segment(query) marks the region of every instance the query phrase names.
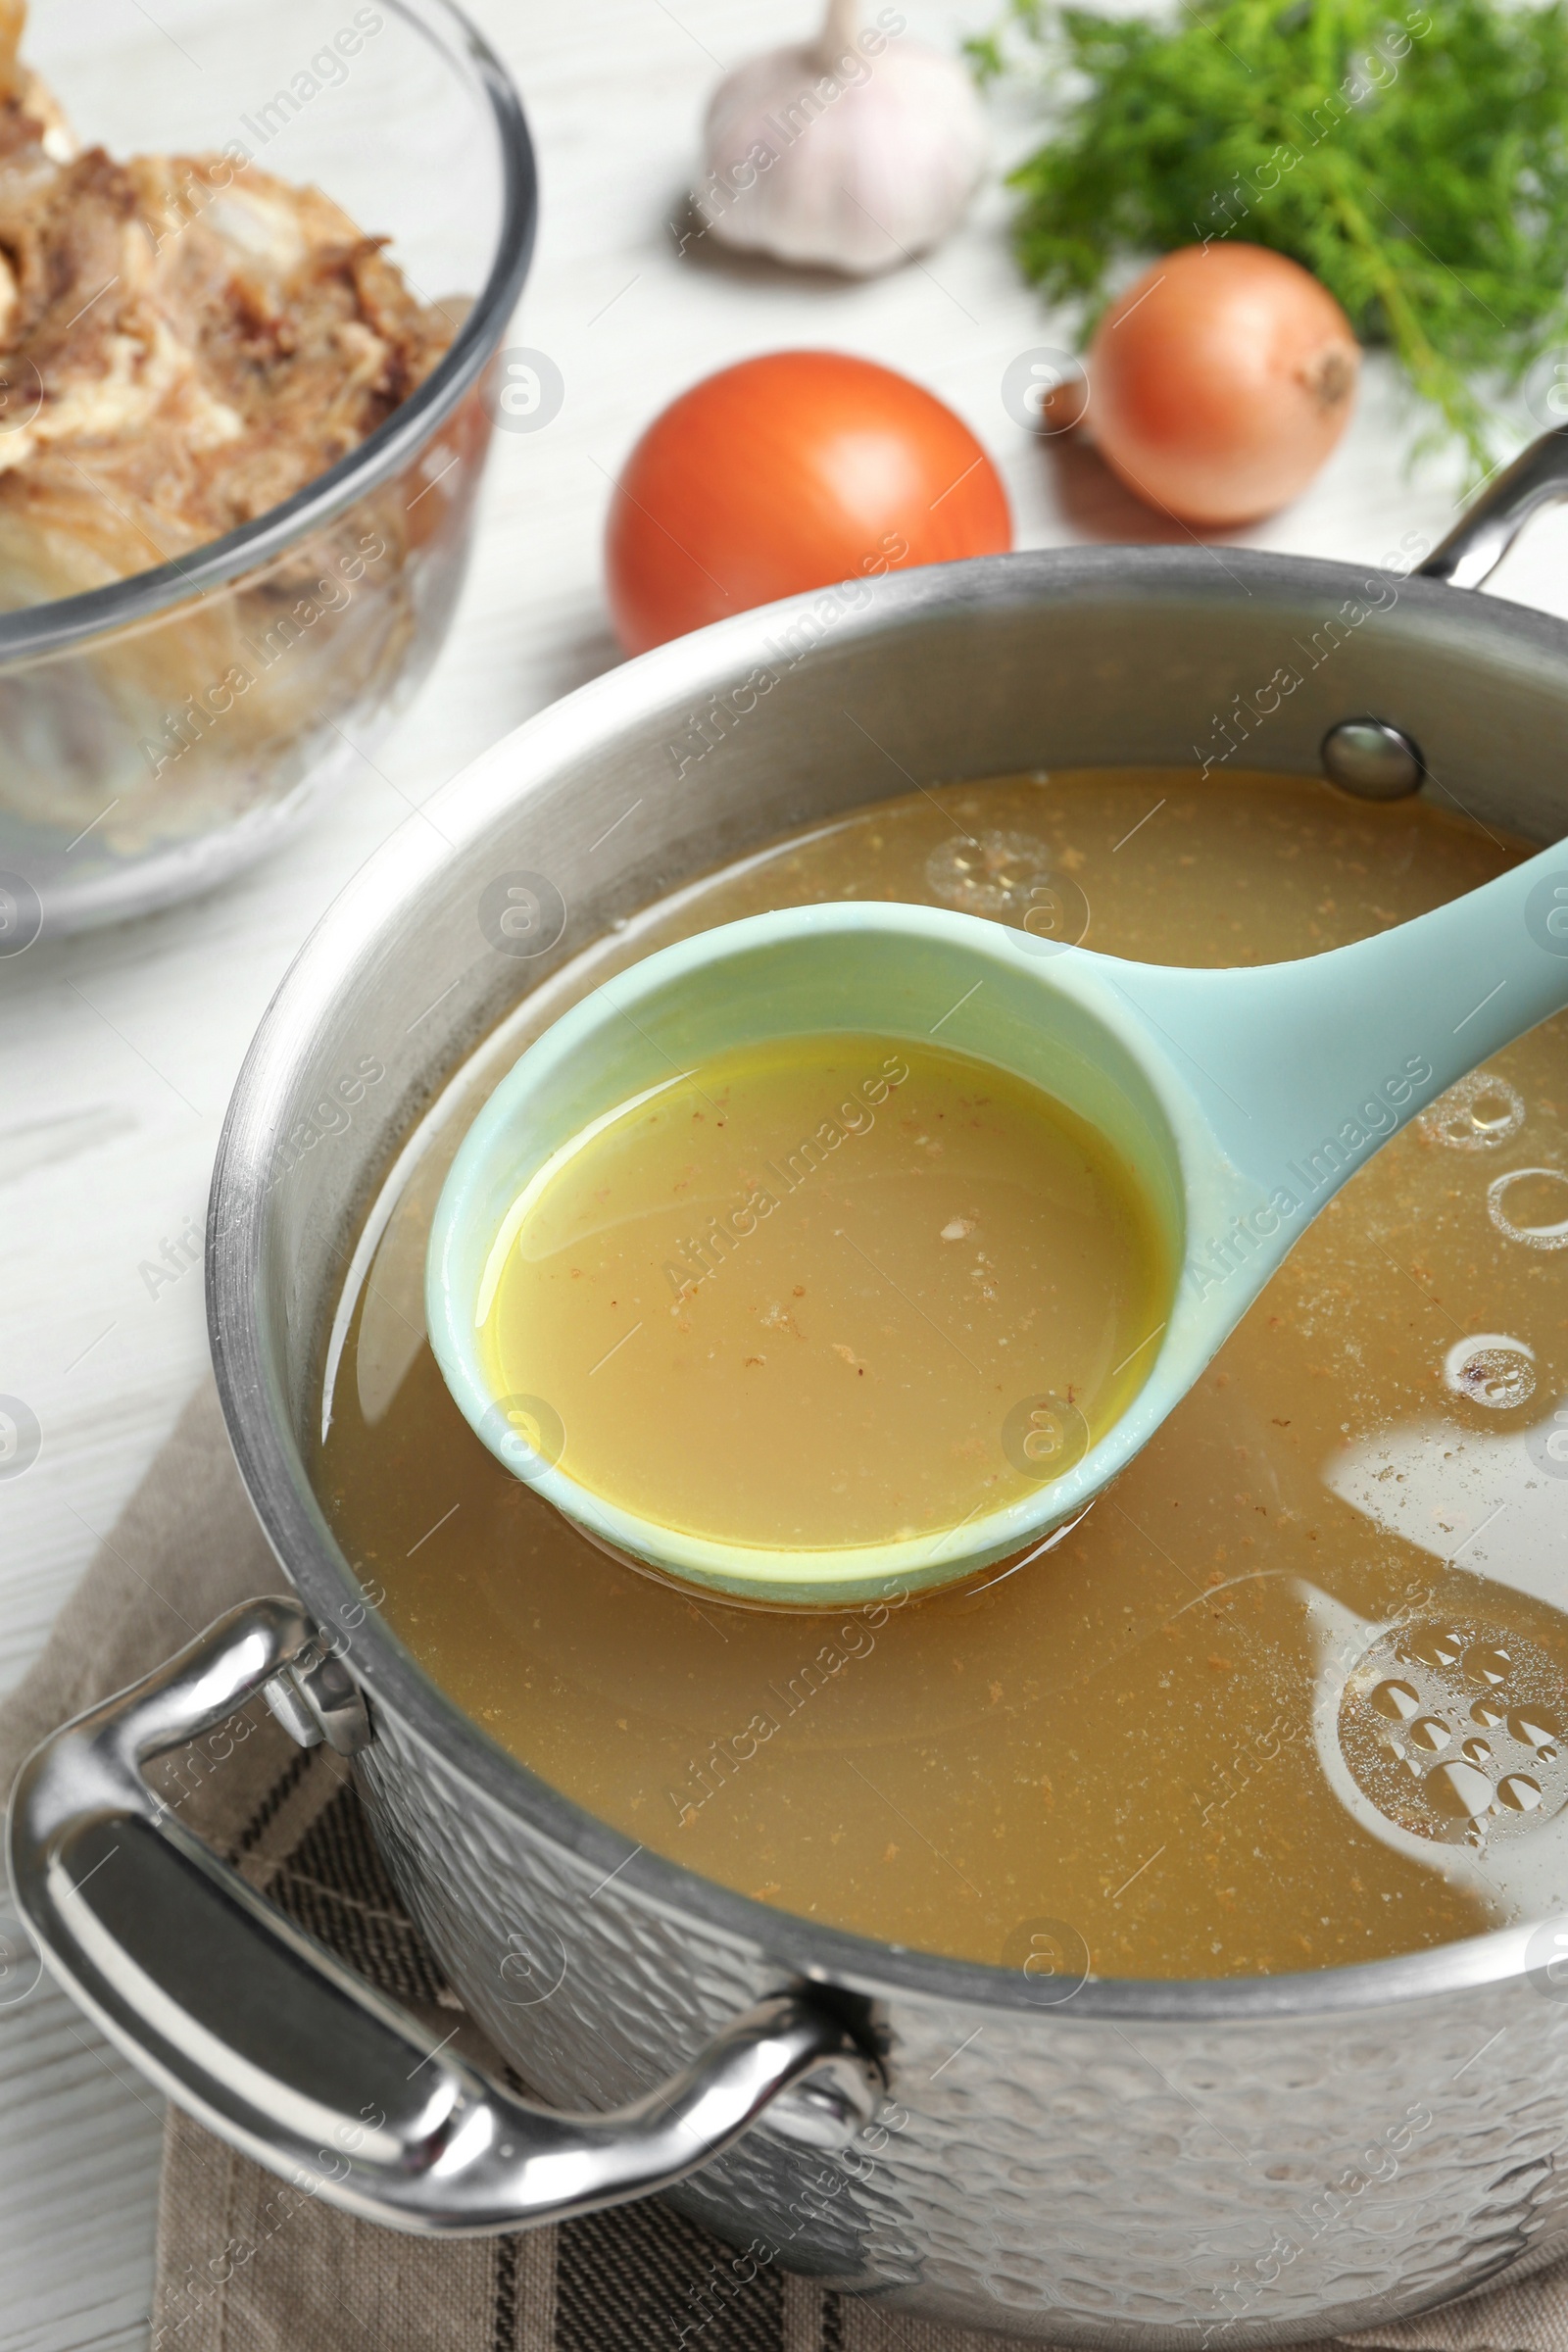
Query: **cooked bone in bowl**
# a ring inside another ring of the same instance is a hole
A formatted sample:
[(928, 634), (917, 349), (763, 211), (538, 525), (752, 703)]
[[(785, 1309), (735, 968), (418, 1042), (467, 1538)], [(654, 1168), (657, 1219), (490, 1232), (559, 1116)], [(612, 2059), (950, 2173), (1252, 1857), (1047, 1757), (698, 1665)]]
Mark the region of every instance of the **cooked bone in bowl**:
[[(526, 265), (532, 198), (525, 133), (505, 79), (477, 74), (446, 8), (374, 11), (379, 72), (413, 82), (419, 24), (446, 36), (445, 75), (430, 76), (430, 116), (453, 143), (472, 142), (473, 230), (450, 244), (452, 277), (416, 289), (389, 249), (390, 215), (357, 220), (318, 185), (259, 167), (218, 110), (211, 148), (120, 156), (77, 135), (67, 92), (51, 88), (23, 61), (24, 10), (11, 4), (0, 22), (0, 858), (35, 909), (35, 926), (69, 927), (175, 897), (254, 856), (314, 792), (356, 761), (427, 667), (452, 611), (488, 427), (474, 389)], [(341, 133), (374, 98), (349, 80), (333, 93)], [(396, 120), (356, 126), (378, 154), (396, 137)], [(489, 142), (474, 136), (476, 107), (488, 115)]]

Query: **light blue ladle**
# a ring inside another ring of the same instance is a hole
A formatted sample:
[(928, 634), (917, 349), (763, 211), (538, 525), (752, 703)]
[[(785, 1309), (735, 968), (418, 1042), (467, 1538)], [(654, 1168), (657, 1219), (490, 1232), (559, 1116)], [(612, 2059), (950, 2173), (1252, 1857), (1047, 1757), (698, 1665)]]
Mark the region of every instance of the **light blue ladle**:
[[(519, 1058), (474, 1122), (456, 1158), (438, 1204), (427, 1260), (426, 1320), (440, 1369), (466, 1418), (496, 1455), (603, 1545), (683, 1582), (758, 1601), (824, 1607), (950, 1583), (1052, 1541), (1135, 1455), (1192, 1386), (1317, 1211), (1391, 1135), (1472, 1067), (1568, 1004), (1568, 842), (1420, 919), (1342, 950), (1261, 969), (1193, 970), (1122, 961), (959, 913), (903, 905), (847, 903), (769, 913), (712, 930), (657, 953), (582, 1000)], [(875, 1544), (806, 1550), (725, 1543), (665, 1528), (604, 1500), (562, 1468), (563, 1433), (547, 1399), (496, 1400), (482, 1367), (475, 1308), (497, 1235), (523, 1187), (593, 1120), (716, 1053), (762, 1039), (837, 1031), (942, 1044), (1009, 1068), (1098, 1127), (1140, 1178), (1179, 1274), (1163, 1327), (1149, 1336), (1147, 1379), (1119, 1419), (1056, 1477), (1044, 1474), (1028, 1494), (950, 1531)]]

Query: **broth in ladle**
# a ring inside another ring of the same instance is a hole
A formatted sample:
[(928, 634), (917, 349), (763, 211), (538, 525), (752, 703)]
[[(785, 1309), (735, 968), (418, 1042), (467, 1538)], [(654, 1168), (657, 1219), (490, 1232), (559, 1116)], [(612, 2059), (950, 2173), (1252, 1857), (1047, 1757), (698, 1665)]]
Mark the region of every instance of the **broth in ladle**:
[(1167, 1281), (1158, 1230), (1134, 1178), (1102, 1136), (1038, 1088), (1003, 1069), (930, 1042), (839, 1034), (772, 1039), (706, 1058), (595, 1121), (522, 1190), (496, 1236), (476, 1310), (490, 1395), (522, 1399), (524, 1427), (548, 1417), (563, 1468), (597, 1495), (663, 1526), (726, 1542), (807, 1550), (951, 1533), (978, 1514), (1026, 1497), (1113, 1424), (1137, 1390), (1166, 1313)]
[(465, 1125), (524, 1044), (579, 993), (669, 939), (770, 906), (843, 897), (920, 900), (1021, 923), (1049, 874), (1054, 905), (1091, 915), (1086, 945), (1159, 962), (1240, 964), (1312, 953), (1427, 910), (1527, 854), (1420, 802), (1365, 808), (1311, 780), (1097, 770), (916, 794), (774, 848), (649, 911), (544, 988), (471, 1062), (377, 1213), (385, 1225), (335, 1329), (317, 1486), (349, 1558), (404, 1642), (461, 1706), (545, 1779), (641, 1842), (760, 1899), (873, 1936), (992, 1962), (1079, 1954), (1101, 1975), (1208, 1977), (1324, 1967), (1416, 1949), (1568, 1901), (1568, 1768), (1555, 1735), (1568, 1730), (1568, 1153), (1564, 1021), (1546, 1023), (1391, 1143), (1325, 1211), (1193, 1393), (1088, 1518), (1025, 1572), (978, 1589), (804, 1618), (693, 1599), (606, 1558), (490, 1457), (453, 1404), (422, 1338), (423, 1253), (435, 1199)]

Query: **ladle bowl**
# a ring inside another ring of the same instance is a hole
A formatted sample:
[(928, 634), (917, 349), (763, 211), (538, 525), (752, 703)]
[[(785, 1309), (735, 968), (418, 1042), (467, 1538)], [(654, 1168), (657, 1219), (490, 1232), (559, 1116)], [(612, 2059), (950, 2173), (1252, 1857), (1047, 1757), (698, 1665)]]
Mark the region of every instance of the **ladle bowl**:
[[(698, 935), (652, 956), (587, 996), (523, 1054), (498, 1087), (462, 1145), (439, 1200), (427, 1258), (426, 1322), (440, 1369), (467, 1420), (499, 1459), (612, 1551), (684, 1582), (757, 1602), (822, 1607), (953, 1584), (1002, 1560), (1021, 1564), (1055, 1538), (1130, 1461), (1188, 1392), (1317, 1211), (1392, 1134), (1480, 1061), (1568, 1004), (1568, 845), (1560, 845), (1421, 919), (1319, 956), (1263, 967), (1197, 971), (1130, 962), (964, 913), (888, 903), (844, 903), (770, 912)], [(1024, 1078), (1098, 1130), (1140, 1184), (1171, 1268), (1168, 1312), (1142, 1344), (1150, 1358), (1142, 1385), (1108, 1429), (1050, 1414), (1032, 1490), (937, 1532), (831, 1548), (729, 1542), (657, 1523), (588, 1489), (562, 1464), (568, 1437), (550, 1398), (498, 1396), (481, 1357), (480, 1335), (503, 1258), (529, 1205), (587, 1130), (726, 1049), (832, 1031), (943, 1044)]]

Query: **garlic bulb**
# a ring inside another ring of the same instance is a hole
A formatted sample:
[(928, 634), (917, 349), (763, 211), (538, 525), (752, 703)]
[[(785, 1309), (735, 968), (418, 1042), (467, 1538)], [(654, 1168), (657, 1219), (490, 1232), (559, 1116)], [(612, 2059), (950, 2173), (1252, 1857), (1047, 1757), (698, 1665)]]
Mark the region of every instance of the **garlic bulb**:
[(764, 251), (786, 262), (830, 267), (856, 276), (889, 269), (935, 244), (957, 220), (979, 177), (988, 152), (984, 117), (968, 75), (958, 61), (905, 38), (906, 20), (896, 7), (882, 7), (874, 24), (862, 29), (860, 0), (830, 0), (823, 31), (815, 44), (772, 50), (744, 62), (718, 86), (706, 124), (707, 175), (696, 195), (697, 210), (713, 235), (732, 247)]

